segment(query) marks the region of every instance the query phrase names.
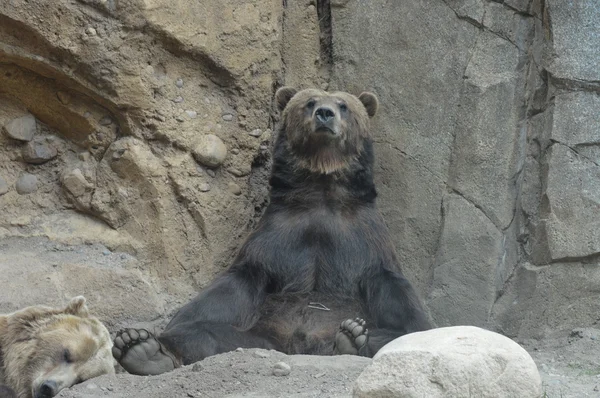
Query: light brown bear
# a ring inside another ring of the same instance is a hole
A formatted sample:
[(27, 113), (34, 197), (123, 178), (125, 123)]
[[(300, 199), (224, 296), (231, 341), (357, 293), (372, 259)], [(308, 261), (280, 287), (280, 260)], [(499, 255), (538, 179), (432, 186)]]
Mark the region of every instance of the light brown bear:
[(96, 318), (89, 315), (85, 298), (81, 296), (73, 297), (65, 308), (57, 309), (44, 306), (33, 306), (5, 315), (0, 315), (0, 391), (8, 395), (11, 388), (19, 398), (45, 398), (54, 397), (61, 390), (88, 379), (104, 374), (115, 373), (114, 360), (111, 353), (112, 344), (108, 329)]

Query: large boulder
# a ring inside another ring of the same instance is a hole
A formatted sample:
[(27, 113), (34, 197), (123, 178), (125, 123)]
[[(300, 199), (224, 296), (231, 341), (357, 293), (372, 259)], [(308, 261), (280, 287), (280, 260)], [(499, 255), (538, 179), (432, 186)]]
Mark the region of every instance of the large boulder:
[(375, 356), (372, 362), (358, 378), (354, 387), (354, 397), (382, 398), (387, 397), (403, 398), (422, 397), (434, 398), (439, 397), (487, 397), (526, 398), (541, 397), (542, 390), (540, 376), (533, 360), (523, 348), (510, 339), (499, 334), (472, 326), (456, 326), (405, 335), (384, 346)]

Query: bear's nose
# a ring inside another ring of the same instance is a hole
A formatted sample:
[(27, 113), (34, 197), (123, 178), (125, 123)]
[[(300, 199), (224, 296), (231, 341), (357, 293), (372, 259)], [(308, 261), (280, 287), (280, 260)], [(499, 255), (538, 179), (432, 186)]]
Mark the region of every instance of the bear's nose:
[(333, 109), (332, 109), (328, 107), (319, 107), (315, 112), (316, 117), (319, 122), (325, 123), (329, 121), (331, 119), (335, 117), (335, 113), (334, 113)]
[(41, 384), (41, 385), (39, 389), (39, 395), (37, 395), (41, 398), (49, 398), (54, 397), (57, 393), (57, 385), (56, 381), (48, 380)]

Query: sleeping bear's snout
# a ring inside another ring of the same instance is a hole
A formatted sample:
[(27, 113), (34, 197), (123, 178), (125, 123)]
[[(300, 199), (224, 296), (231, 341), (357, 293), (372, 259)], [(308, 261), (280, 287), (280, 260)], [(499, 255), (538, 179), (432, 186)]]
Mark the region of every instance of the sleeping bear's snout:
[(51, 380), (47, 380), (40, 384), (40, 385), (34, 393), (34, 398), (51, 398), (55, 396), (59, 391), (58, 386), (56, 382)]

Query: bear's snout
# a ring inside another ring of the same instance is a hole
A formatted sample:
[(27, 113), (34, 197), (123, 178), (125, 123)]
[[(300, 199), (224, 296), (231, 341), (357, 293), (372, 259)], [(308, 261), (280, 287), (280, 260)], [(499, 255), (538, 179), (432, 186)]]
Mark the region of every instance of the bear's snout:
[(325, 132), (333, 134), (334, 136), (337, 135), (339, 129), (337, 128), (336, 123), (336, 113), (334, 109), (328, 106), (319, 106), (314, 112), (314, 128), (316, 132)]
[(58, 386), (56, 382), (51, 380), (47, 380), (41, 384), (38, 390), (35, 395), (35, 398), (51, 398), (55, 396), (58, 392)]
[(323, 106), (318, 108), (315, 112), (316, 117), (318, 121), (322, 123), (326, 123), (328, 122), (335, 117), (335, 111), (329, 107), (328, 107)]

